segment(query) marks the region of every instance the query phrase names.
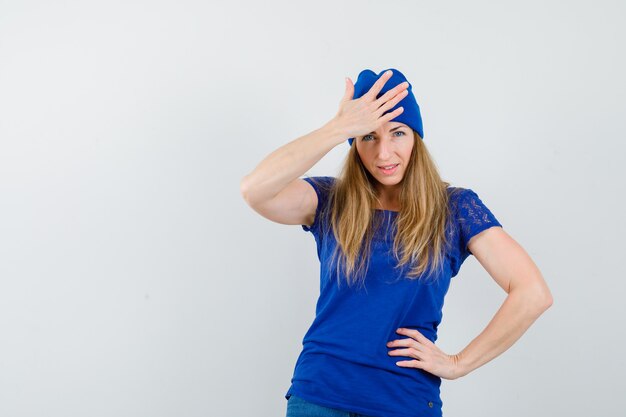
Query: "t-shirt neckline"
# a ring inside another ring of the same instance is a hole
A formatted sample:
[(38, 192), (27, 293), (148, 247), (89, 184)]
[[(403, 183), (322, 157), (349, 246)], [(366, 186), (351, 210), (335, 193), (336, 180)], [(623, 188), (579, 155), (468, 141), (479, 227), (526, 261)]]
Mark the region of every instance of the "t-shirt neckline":
[(373, 209), (376, 211), (383, 212), (396, 213), (396, 214), (400, 212), (392, 210), (377, 209)]

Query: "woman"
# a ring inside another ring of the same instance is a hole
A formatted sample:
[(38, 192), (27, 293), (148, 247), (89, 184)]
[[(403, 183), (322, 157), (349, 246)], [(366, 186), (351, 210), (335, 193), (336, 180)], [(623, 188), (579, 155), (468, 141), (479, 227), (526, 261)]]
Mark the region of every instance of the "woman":
[[(346, 90), (337, 115), (322, 127), (275, 150), (241, 181), (241, 191), (247, 203), (259, 214), (277, 223), (298, 225), (315, 236), (320, 264), (320, 291), (315, 318), (304, 339), (288, 392), (287, 417), (334, 416), (411, 417), (442, 416), (441, 378), (454, 380), (480, 367), (509, 348), (552, 303), (551, 294), (537, 267), (521, 246), (514, 241), (473, 190), (455, 187), (442, 180), (423, 142), (422, 118), (411, 85), (400, 71), (392, 69), (377, 74), (367, 69), (361, 72), (355, 85), (346, 77)], [(435, 345), (444, 299), (450, 283), (467, 257), (473, 254), (493, 278), (509, 295), (486, 328), (459, 353), (447, 354)], [(348, 138), (350, 149), (339, 177), (301, 178), (321, 157)]]

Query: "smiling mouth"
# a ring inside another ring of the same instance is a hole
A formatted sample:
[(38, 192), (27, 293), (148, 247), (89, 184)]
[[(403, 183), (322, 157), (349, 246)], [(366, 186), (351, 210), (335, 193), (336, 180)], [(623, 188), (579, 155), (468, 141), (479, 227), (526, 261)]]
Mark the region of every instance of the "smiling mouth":
[(393, 165), (385, 167), (378, 167), (381, 172), (385, 175), (389, 176), (394, 175), (397, 169), (397, 166), (400, 164), (396, 164), (394, 165)]

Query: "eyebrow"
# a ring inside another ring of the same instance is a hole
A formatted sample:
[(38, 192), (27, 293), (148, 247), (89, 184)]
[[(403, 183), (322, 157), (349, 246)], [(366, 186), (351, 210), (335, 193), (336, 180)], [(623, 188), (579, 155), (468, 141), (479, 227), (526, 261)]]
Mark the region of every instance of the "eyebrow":
[[(389, 132), (392, 132), (398, 129), (406, 127), (404, 126), (398, 126), (389, 130), (391, 131)], [(368, 134), (372, 135), (370, 134), (375, 134), (375, 132), (371, 132)]]

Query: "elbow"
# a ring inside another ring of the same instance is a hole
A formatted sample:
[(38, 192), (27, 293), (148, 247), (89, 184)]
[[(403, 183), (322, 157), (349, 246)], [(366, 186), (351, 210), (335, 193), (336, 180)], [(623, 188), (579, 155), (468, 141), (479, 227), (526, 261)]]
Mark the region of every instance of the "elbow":
[(538, 286), (526, 286), (512, 290), (510, 294), (516, 294), (517, 297), (521, 297), (525, 300), (524, 304), (529, 314), (536, 316), (540, 315), (553, 305), (553, 298), (548, 288), (544, 286), (536, 287)]
[(240, 184), (240, 193), (243, 199), (249, 204), (249, 189), (248, 174), (241, 179)]
[(548, 289), (544, 291), (536, 292), (534, 299), (534, 305), (536, 306), (536, 310), (541, 314), (551, 307), (553, 303), (553, 298)]
[(263, 205), (265, 201), (267, 201), (266, 193), (264, 194), (263, 186), (256, 183), (256, 178), (253, 177), (252, 174), (248, 174), (241, 179), (240, 184), (240, 193), (242, 197), (248, 206), (256, 211), (259, 206)]
[(545, 281), (544, 281), (539, 290), (537, 290), (539, 301), (540, 299), (540, 304), (542, 308), (544, 311), (551, 307), (553, 303), (553, 298), (549, 288), (548, 287), (545, 283)]
[(543, 306), (544, 306), (544, 310), (546, 310), (552, 306), (553, 302), (553, 298), (551, 294), (546, 294), (548, 295), (544, 297)]
[(537, 275), (530, 276), (514, 281), (515, 285), (511, 285), (511, 292), (514, 292), (526, 300), (526, 305), (528, 309), (536, 313), (540, 314), (552, 306), (553, 302), (553, 298), (550, 290), (542, 276), (539, 274)]

